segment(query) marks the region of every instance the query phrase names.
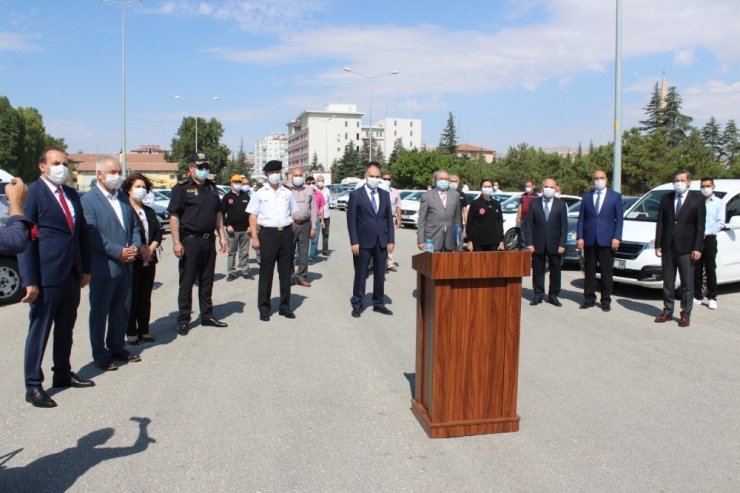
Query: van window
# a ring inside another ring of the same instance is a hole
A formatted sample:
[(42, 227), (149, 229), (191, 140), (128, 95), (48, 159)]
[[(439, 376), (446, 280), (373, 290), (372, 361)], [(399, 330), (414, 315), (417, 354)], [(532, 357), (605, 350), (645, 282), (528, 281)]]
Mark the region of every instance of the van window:
[(659, 207), (662, 197), (669, 193), (673, 193), (673, 190), (667, 189), (662, 190), (654, 190), (646, 194), (631, 208), (625, 219), (652, 222), (657, 222)]
[(730, 219), (735, 216), (740, 216), (740, 195), (737, 195), (731, 199), (728, 203), (726, 207), (726, 219), (725, 223), (729, 223)]

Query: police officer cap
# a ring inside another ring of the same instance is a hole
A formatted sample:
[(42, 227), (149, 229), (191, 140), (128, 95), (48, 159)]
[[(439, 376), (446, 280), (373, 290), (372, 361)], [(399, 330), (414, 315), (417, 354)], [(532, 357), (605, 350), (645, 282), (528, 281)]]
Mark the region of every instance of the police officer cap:
[(278, 160), (271, 160), (266, 163), (263, 168), (263, 172), (276, 172), (281, 170), (282, 168), (282, 162)]
[(204, 153), (200, 152), (202, 153), (192, 153), (188, 162), (189, 163), (209, 163), (209, 161)]

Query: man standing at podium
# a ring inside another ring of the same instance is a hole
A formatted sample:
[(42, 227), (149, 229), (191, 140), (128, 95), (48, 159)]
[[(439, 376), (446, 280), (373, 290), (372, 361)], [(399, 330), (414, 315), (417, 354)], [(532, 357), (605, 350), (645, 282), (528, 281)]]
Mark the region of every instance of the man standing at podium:
[(462, 224), (462, 217), (460, 201), (458, 192), (450, 189), (449, 173), (444, 170), (438, 170), (433, 175), (434, 187), (422, 195), (419, 208), (417, 232), (417, 242), (419, 250), (424, 250), (426, 240), (431, 239), (435, 252), (454, 251), (459, 243), (459, 238), (455, 236), (461, 236)]
[(384, 294), (384, 282), (387, 254), (394, 250), (394, 228), (390, 194), (379, 187), (381, 179), (381, 171), (378, 162), (370, 162), (365, 175), (365, 184), (350, 194), (347, 209), (347, 221), (354, 266), (354, 277), (353, 294), (351, 301), (353, 318), (360, 318), (363, 307), (368, 266), (370, 259), (373, 259), (373, 311), (392, 316), (392, 311), (385, 307)]

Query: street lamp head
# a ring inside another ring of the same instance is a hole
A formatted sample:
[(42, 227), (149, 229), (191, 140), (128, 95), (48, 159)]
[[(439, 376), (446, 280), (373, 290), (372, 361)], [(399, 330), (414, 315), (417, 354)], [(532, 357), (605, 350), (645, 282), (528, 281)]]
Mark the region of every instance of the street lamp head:
[(347, 72), (352, 72), (352, 69), (348, 67), (344, 67), (343, 70)]
[(215, 96), (210, 99), (214, 100), (218, 100), (220, 99), (219, 96)]
[(174, 98), (177, 99), (181, 99), (181, 96), (177, 95), (174, 95)]
[(396, 70), (394, 70), (389, 74), (393, 75), (397, 75), (399, 72)]

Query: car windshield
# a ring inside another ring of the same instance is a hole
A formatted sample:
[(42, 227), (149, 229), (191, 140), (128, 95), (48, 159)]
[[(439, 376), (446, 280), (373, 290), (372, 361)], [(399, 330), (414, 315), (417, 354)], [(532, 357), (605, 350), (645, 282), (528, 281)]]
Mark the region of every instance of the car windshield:
[(153, 190), (156, 194), (164, 196), (164, 198), (169, 199), (171, 196), (171, 190)]
[(673, 193), (673, 190), (669, 189), (662, 189), (660, 190), (653, 190), (645, 195), (634, 204), (625, 217), (627, 219), (639, 221), (656, 222), (657, 220), (660, 202), (663, 196), (669, 193)]
[(151, 194), (152, 193), (154, 197), (154, 200), (168, 200), (171, 198), (170, 197), (161, 191), (156, 190), (152, 190)]
[(404, 200), (413, 201), (417, 202), (420, 201), (423, 193), (422, 191), (417, 191), (413, 192), (407, 196), (406, 196)]
[(503, 213), (517, 213), (521, 200), (521, 196), (514, 196), (506, 200), (501, 203), (501, 208)]
[(578, 216), (580, 212), (581, 202), (579, 201), (575, 203), (574, 203), (568, 207), (568, 216)]

